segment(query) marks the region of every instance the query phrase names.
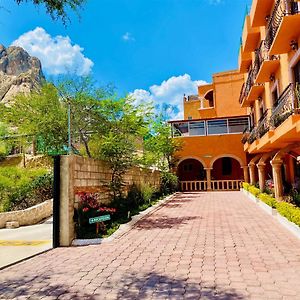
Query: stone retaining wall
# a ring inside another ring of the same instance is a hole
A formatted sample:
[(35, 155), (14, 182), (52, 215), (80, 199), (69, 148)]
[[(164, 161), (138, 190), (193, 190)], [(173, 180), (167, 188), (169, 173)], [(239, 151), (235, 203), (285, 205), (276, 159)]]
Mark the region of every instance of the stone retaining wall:
[(0, 228), (4, 228), (6, 226), (6, 222), (10, 222), (14, 221), (18, 222), (20, 226), (31, 225), (33, 225), (52, 215), (53, 209), (53, 200), (51, 199), (46, 201), (42, 203), (26, 209), (22, 210), (8, 212), (0, 213)]

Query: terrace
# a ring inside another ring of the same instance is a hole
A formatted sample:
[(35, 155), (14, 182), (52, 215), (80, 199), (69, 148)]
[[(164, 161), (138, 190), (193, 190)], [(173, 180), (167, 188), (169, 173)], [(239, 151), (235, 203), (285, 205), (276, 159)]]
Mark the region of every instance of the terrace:
[(249, 126), (249, 117), (245, 116), (243, 117), (222, 118), (216, 119), (196, 120), (192, 120), (172, 121), (170, 122), (172, 126), (172, 137), (181, 137), (204, 136), (216, 135), (235, 134), (239, 134), (243, 133), (245, 129)]

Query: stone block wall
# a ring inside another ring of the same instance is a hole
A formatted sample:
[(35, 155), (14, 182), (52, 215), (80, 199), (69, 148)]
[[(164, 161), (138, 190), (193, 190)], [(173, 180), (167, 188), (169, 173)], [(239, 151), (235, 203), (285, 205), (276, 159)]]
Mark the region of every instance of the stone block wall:
[[(100, 194), (100, 201), (104, 204), (108, 204), (110, 200), (109, 188), (108, 188), (111, 178), (111, 171), (106, 162), (74, 155), (68, 156), (61, 156), (61, 172), (60, 201), (60, 243), (62, 246), (66, 246), (70, 245), (75, 235), (74, 220), (73, 222), (74, 212), (74, 208), (78, 208), (78, 201), (79, 197), (75, 195), (80, 192), (96, 192)], [(156, 170), (146, 169), (134, 167), (125, 174), (124, 179), (125, 184), (124, 191), (125, 193), (132, 184), (140, 186), (144, 184), (148, 184), (154, 187), (159, 187), (160, 183), (160, 172)]]
[(6, 226), (6, 222), (18, 222), (20, 226), (34, 225), (47, 218), (51, 216), (53, 212), (53, 200), (47, 200), (42, 203), (26, 209), (22, 210), (8, 212), (0, 213), (0, 228), (4, 228)]

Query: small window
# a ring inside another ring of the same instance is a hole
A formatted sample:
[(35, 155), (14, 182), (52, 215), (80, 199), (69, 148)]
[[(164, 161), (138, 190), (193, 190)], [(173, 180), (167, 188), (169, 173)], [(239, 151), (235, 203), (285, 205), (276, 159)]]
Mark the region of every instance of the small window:
[(192, 120), (192, 116), (188, 116), (188, 120)]
[(227, 157), (223, 157), (225, 158), (222, 158), (222, 175), (231, 175), (232, 173), (232, 167), (231, 158)]

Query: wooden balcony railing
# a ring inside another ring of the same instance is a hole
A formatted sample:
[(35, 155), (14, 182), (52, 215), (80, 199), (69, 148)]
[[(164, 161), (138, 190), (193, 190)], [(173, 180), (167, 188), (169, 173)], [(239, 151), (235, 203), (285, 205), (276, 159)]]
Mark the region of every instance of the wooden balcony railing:
[(275, 128), (279, 126), (281, 124), (291, 115), (295, 113), (299, 113), (299, 100), (298, 96), (296, 92), (296, 88), (295, 84), (291, 83), (290, 83), (280, 96), (277, 102), (277, 106), (273, 108), (271, 116), (269, 122), (271, 127)]
[(294, 0), (277, 0), (275, 4), (268, 23), (267, 27), (266, 40), (265, 38), (267, 48), (270, 49), (274, 40), (283, 18), (288, 15), (292, 15), (300, 13), (299, 12), (299, 8), (298, 1)]

